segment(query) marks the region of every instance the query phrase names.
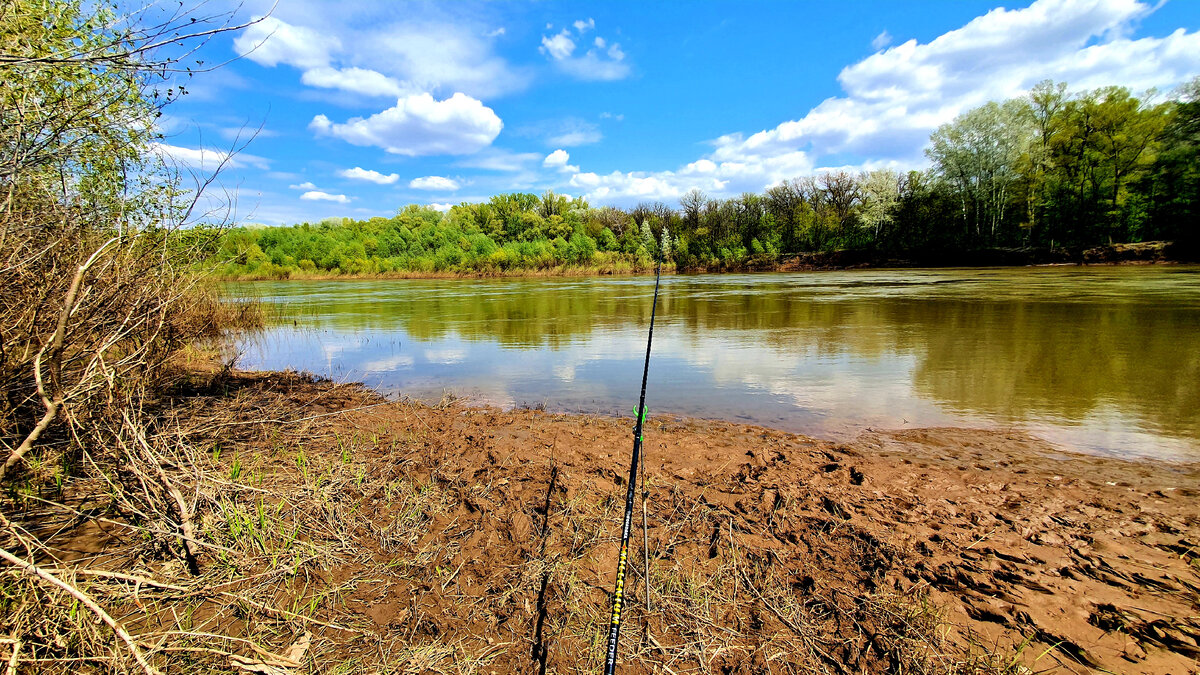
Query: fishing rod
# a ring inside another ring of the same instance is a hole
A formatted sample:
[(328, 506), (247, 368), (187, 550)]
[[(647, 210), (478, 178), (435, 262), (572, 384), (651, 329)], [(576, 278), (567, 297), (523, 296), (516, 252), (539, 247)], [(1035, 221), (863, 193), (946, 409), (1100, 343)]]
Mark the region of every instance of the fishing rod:
[(632, 456), (629, 475), (623, 523), (621, 544), (615, 586), (611, 619), (607, 644), (605, 675), (614, 675), (621, 622), (632, 515), (634, 506), (636, 481), (643, 441), (642, 434), (646, 413), (645, 402), (647, 381), (662, 262), (662, 255), (660, 255), (656, 271), (655, 289), (648, 335), (645, 361), (638, 407), (634, 410), (636, 418)]

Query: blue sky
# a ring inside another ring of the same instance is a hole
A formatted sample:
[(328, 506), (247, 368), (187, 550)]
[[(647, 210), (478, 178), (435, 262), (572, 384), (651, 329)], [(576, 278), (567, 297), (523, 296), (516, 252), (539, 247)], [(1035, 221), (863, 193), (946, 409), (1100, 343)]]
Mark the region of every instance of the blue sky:
[[(225, 167), (216, 194), (231, 197), (235, 220), (279, 224), (337, 216), (387, 216), (408, 203), (447, 205), (511, 191), (557, 191), (620, 207), (654, 199), (673, 203), (690, 188), (725, 197), (829, 168), (922, 168), (928, 134), (963, 111), (987, 101), (1020, 95), (1043, 78), (1068, 82), (1073, 90), (1113, 84), (1165, 92), (1200, 73), (1200, 1), (1046, 0), (1010, 3), (938, 0), (919, 2), (604, 2), (333, 2), (281, 0), (268, 18), (234, 35), (217, 36), (195, 56), (209, 64), (240, 58), (188, 82), (189, 93), (161, 117), (162, 153), (201, 173), (261, 124), (261, 132)], [(237, 13), (242, 20), (262, 16), (271, 4), (250, 0)]]

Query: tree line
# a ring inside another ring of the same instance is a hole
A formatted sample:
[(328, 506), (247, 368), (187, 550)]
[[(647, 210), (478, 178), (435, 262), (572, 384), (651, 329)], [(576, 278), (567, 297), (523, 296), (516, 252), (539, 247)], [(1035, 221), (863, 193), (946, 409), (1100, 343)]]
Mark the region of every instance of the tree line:
[(861, 250), (884, 255), (949, 255), (994, 248), (1077, 249), (1111, 243), (1169, 240), (1194, 248), (1200, 236), (1200, 76), (1161, 102), (1152, 93), (1140, 98), (1117, 86), (1070, 94), (1065, 83), (1042, 82), (1024, 97), (986, 104), (965, 113), (934, 131), (926, 151), (931, 167), (924, 171), (832, 171), (784, 181), (763, 191), (719, 200), (693, 189), (675, 204), (643, 203), (629, 209), (599, 207), (552, 192), (502, 194), (482, 203), (462, 203), (443, 213), (416, 204), (401, 208), (393, 218), (333, 219), (287, 227), (243, 227), (224, 232), (213, 257), (222, 276), (249, 278), (280, 278), (304, 275), (418, 273), (494, 273), (564, 269), (618, 272), (649, 268), (660, 255), (679, 269), (736, 269), (797, 253)]

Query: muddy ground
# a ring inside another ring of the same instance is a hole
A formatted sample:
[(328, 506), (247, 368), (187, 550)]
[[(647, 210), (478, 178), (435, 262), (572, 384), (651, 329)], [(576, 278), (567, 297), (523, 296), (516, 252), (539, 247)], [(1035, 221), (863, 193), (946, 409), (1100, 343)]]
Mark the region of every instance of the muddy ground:
[[(1020, 434), (968, 429), (881, 430), (841, 444), (747, 425), (659, 416), (645, 429), (650, 610), (646, 609), (641, 502), (637, 508), (621, 646), (622, 672), (684, 673), (1041, 672), (1191, 673), (1200, 670), (1200, 466), (1135, 463), (1070, 454)], [(222, 419), (198, 430), (214, 491), (200, 518), (203, 535), (218, 546), (199, 560), (207, 574), (221, 574), (223, 591), (252, 590), (280, 610), (272, 621), (251, 618), (213, 596), (193, 608), (187, 629), (197, 634), (243, 632), (278, 653), (311, 638), (299, 670), (346, 672), (596, 672), (602, 663), (631, 442), (631, 420), (383, 400), (366, 391), (282, 374), (237, 374), (164, 403), (164, 420)], [(160, 579), (184, 576), (116, 528), (83, 523), (79, 550), (57, 552), (62, 562), (134, 571)], [(143, 633), (164, 623), (162, 614), (139, 604), (121, 615)]]

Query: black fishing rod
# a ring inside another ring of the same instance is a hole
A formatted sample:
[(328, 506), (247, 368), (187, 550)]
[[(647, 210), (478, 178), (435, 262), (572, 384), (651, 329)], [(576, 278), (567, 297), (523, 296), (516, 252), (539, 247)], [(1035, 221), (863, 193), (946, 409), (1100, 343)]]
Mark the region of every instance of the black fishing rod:
[(610, 627), (608, 636), (605, 675), (614, 675), (621, 622), (632, 515), (634, 505), (636, 480), (643, 441), (642, 434), (646, 414), (645, 403), (646, 389), (662, 261), (661, 255), (656, 270), (656, 279), (641, 388), (638, 406), (635, 410), (636, 420), (634, 431), (633, 451), (630, 468), (622, 531), (621, 545), (616, 578)]

